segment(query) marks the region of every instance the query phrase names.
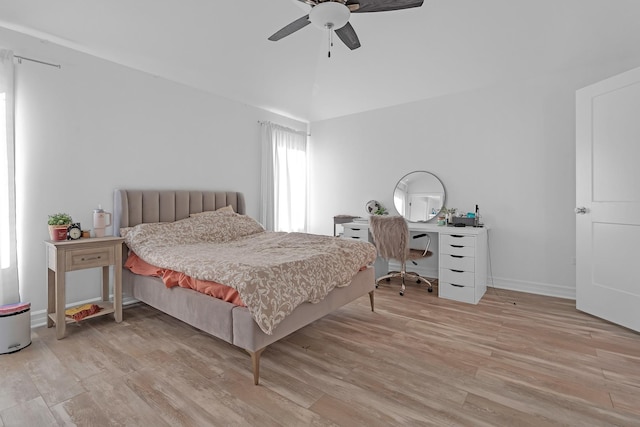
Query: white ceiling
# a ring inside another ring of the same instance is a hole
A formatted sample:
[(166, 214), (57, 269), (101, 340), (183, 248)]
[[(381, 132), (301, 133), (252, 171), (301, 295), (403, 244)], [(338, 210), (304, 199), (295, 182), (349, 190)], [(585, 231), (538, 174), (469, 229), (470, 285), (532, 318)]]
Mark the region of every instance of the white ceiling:
[(0, 5), (0, 25), (219, 95), (305, 121), (316, 121), (481, 87), (509, 80), (524, 79), (557, 70), (640, 56), (640, 0), (426, 0), (421, 8), (389, 12), (353, 14), (350, 20), (361, 41), (361, 48), (350, 52), (336, 37), (331, 58), (327, 58), (327, 34), (311, 25), (277, 42), (268, 41), (267, 37), (290, 22), (308, 13), (309, 6), (295, 0), (1, 0)]

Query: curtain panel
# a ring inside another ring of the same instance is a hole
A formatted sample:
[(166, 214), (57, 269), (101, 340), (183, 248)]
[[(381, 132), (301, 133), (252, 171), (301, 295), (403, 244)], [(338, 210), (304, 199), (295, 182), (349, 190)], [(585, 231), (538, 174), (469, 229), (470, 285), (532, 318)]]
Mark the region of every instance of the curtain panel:
[(269, 231), (305, 232), (307, 227), (307, 136), (305, 132), (298, 131), (265, 121), (262, 125), (261, 145), (262, 149), (262, 170), (260, 219), (263, 226)]
[(13, 51), (0, 49), (0, 305), (20, 302), (17, 263), (16, 226), (15, 181), (14, 128), (14, 72)]

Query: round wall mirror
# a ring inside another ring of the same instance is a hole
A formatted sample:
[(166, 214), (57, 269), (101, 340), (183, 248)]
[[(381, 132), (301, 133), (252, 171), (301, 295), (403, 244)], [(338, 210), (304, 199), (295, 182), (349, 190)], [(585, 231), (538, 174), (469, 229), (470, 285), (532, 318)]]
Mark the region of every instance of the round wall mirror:
[(424, 171), (415, 171), (407, 174), (398, 181), (393, 194), (395, 208), (407, 221), (414, 222), (427, 222), (435, 219), (445, 203), (446, 196), (444, 187), (441, 181), (434, 174)]

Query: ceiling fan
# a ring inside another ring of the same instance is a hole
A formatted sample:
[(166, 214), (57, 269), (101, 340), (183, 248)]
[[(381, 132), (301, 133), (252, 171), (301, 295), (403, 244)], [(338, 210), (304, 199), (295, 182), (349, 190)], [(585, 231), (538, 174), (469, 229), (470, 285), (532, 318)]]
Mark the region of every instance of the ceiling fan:
[(423, 4), (423, 0), (297, 0), (311, 6), (310, 13), (290, 23), (272, 35), (268, 39), (272, 41), (277, 41), (303, 28), (311, 23), (320, 28), (328, 30), (331, 38), (332, 29), (344, 43), (348, 47), (352, 50), (361, 47), (360, 42), (352, 26), (348, 21), (351, 13), (382, 12), (418, 7)]

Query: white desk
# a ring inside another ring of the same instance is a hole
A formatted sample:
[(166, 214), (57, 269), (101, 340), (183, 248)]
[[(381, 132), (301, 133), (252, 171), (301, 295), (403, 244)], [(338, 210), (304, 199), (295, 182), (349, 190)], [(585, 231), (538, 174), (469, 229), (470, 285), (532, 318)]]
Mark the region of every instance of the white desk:
[[(421, 271), (422, 275), (438, 278), (438, 296), (444, 298), (470, 303), (477, 304), (486, 291), (487, 277), (487, 228), (439, 226), (431, 223), (414, 223), (408, 222), (409, 230), (412, 235), (427, 233), (432, 237), (430, 249), (437, 258), (437, 268), (427, 272)], [(368, 229), (368, 222), (351, 222), (343, 224), (344, 230), (343, 238), (358, 239), (374, 242)], [(388, 262), (378, 257), (375, 264), (376, 278), (385, 274), (389, 271)], [(413, 239), (412, 246), (424, 248), (425, 243)]]

